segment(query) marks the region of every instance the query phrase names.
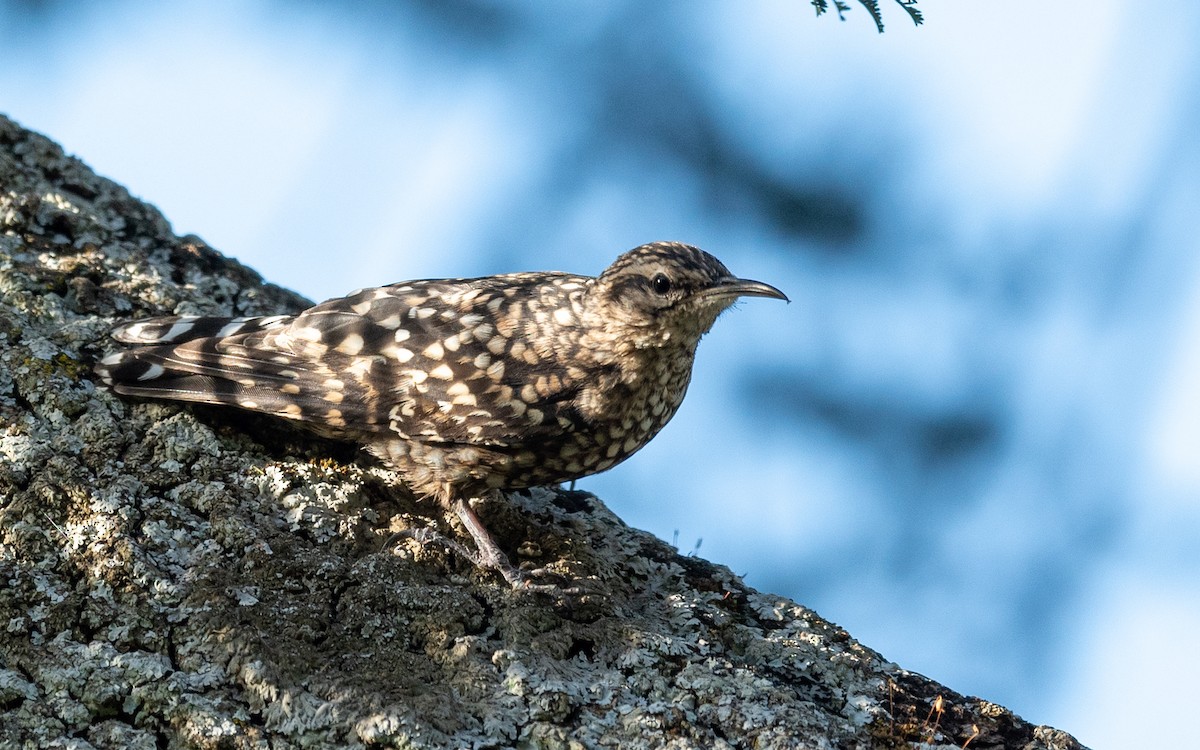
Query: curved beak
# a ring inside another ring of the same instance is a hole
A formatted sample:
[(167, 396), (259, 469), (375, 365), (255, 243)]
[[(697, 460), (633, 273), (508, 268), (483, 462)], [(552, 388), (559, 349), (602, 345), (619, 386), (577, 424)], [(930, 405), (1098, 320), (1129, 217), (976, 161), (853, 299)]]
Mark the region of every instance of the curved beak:
[(775, 287), (760, 281), (728, 277), (719, 281), (714, 285), (701, 291), (697, 296), (706, 297), (728, 297), (733, 298), (745, 296), (753, 296), (774, 298), (790, 302), (789, 298), (780, 290)]

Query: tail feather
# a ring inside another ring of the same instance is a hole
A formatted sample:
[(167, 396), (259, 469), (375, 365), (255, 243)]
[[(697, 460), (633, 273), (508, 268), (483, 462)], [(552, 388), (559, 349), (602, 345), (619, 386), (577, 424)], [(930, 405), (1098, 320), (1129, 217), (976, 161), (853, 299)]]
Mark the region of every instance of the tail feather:
[(252, 373), (241, 373), (216, 363), (209, 364), (192, 362), (175, 357), (170, 346), (114, 353), (97, 363), (96, 371), (105, 383), (123, 395), (221, 405), (229, 405), (302, 421), (327, 412), (332, 405), (311, 395), (312, 389), (301, 384), (312, 378), (309, 374), (291, 376), (278, 372), (270, 373), (260, 369)]
[(387, 414), (375, 408), (365, 386), (351, 378), (338, 378), (331, 368), (338, 357), (316, 360), (292, 354), (286, 347), (272, 346), (262, 338), (278, 335), (273, 331), (290, 323), (291, 317), (277, 317), (234, 320), (217, 318), (162, 318), (120, 326), (113, 334), (118, 340), (143, 346), (113, 353), (96, 362), (95, 372), (105, 384), (124, 395), (238, 407), (322, 426), (325, 433), (334, 434), (339, 424), (356, 424), (360, 430), (384, 430), (387, 426)]
[(292, 316), (277, 315), (273, 316), (232, 318), (220, 317), (180, 316), (153, 318), (123, 324), (114, 328), (110, 335), (118, 341), (129, 344), (178, 344), (198, 339), (211, 337), (222, 338), (277, 328), (287, 325)]

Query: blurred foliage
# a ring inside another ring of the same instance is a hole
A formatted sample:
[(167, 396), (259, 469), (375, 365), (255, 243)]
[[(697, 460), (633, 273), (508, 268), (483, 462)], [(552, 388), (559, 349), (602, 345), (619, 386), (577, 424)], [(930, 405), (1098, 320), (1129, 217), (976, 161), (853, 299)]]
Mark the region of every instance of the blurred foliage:
[[(858, 0), (859, 4), (865, 8), (872, 17), (879, 33), (884, 33), (884, 27), (881, 11), (878, 0)], [(894, 0), (906, 12), (916, 25), (921, 25), (924, 19), (920, 10), (916, 6), (918, 0)], [(840, 0), (834, 0), (833, 4), (840, 20), (845, 20), (845, 13), (850, 10), (849, 4)], [(819, 16), (829, 11), (829, 0), (810, 0)]]

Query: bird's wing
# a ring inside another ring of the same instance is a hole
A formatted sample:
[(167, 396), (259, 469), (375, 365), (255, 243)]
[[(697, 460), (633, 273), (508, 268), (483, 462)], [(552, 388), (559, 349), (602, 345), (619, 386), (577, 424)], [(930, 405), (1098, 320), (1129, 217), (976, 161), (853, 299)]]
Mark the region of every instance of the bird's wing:
[[(268, 332), (263, 338), (274, 349), (288, 348), (325, 361), (338, 357), (337, 369), (348, 392), (343, 400), (362, 406), (354, 411), (341, 408), (350, 426), (370, 431), (388, 431), (415, 440), (505, 448), (578, 427), (580, 418), (572, 402), (589, 373), (564, 365), (546, 339), (546, 315), (570, 293), (541, 275), (517, 274), (483, 279), (413, 282), (370, 290), (313, 309), (299, 316), (286, 331)], [(580, 281), (564, 275), (548, 277), (567, 283)], [(318, 342), (305, 343), (317, 338), (310, 328), (322, 332)]]
[[(525, 274), (501, 278), (421, 281), (365, 290), (320, 304), (292, 318), (226, 320), (216, 319), (160, 319), (127, 325), (117, 330), (119, 340), (150, 345), (119, 352), (102, 360), (96, 369), (118, 392), (131, 395), (237, 406), (300, 421), (329, 434), (388, 433), (423, 441), (507, 447), (575, 428), (581, 419), (571, 402), (589, 373), (560, 364), (548, 345), (529, 302), (531, 288), (545, 282)], [(549, 287), (542, 305), (549, 311), (562, 294)]]

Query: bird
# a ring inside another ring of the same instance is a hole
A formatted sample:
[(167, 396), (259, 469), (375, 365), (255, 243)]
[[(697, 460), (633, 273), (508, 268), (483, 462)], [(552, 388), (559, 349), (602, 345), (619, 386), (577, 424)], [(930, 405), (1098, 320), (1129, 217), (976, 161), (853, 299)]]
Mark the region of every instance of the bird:
[(434, 499), (456, 515), (476, 546), (452, 545), (480, 568), (496, 571), (513, 587), (536, 585), (508, 559), (472, 508), (473, 503), (509, 491), (564, 483), (611, 469), (646, 445), (676, 413), (688, 389), (698, 342), (721, 314), (743, 296), (789, 300), (781, 290), (763, 282), (736, 277), (712, 254), (679, 242), (651, 242), (624, 253), (596, 277), (555, 272), (523, 272), (481, 277), (414, 280), (361, 290), (316, 305), (297, 314), (254, 317), (173, 316), (124, 322), (110, 332), (117, 342), (135, 347), (114, 351), (94, 365), (101, 381), (123, 396), (231, 406), (299, 422), (321, 436), (354, 442), (397, 472), (416, 495)]

